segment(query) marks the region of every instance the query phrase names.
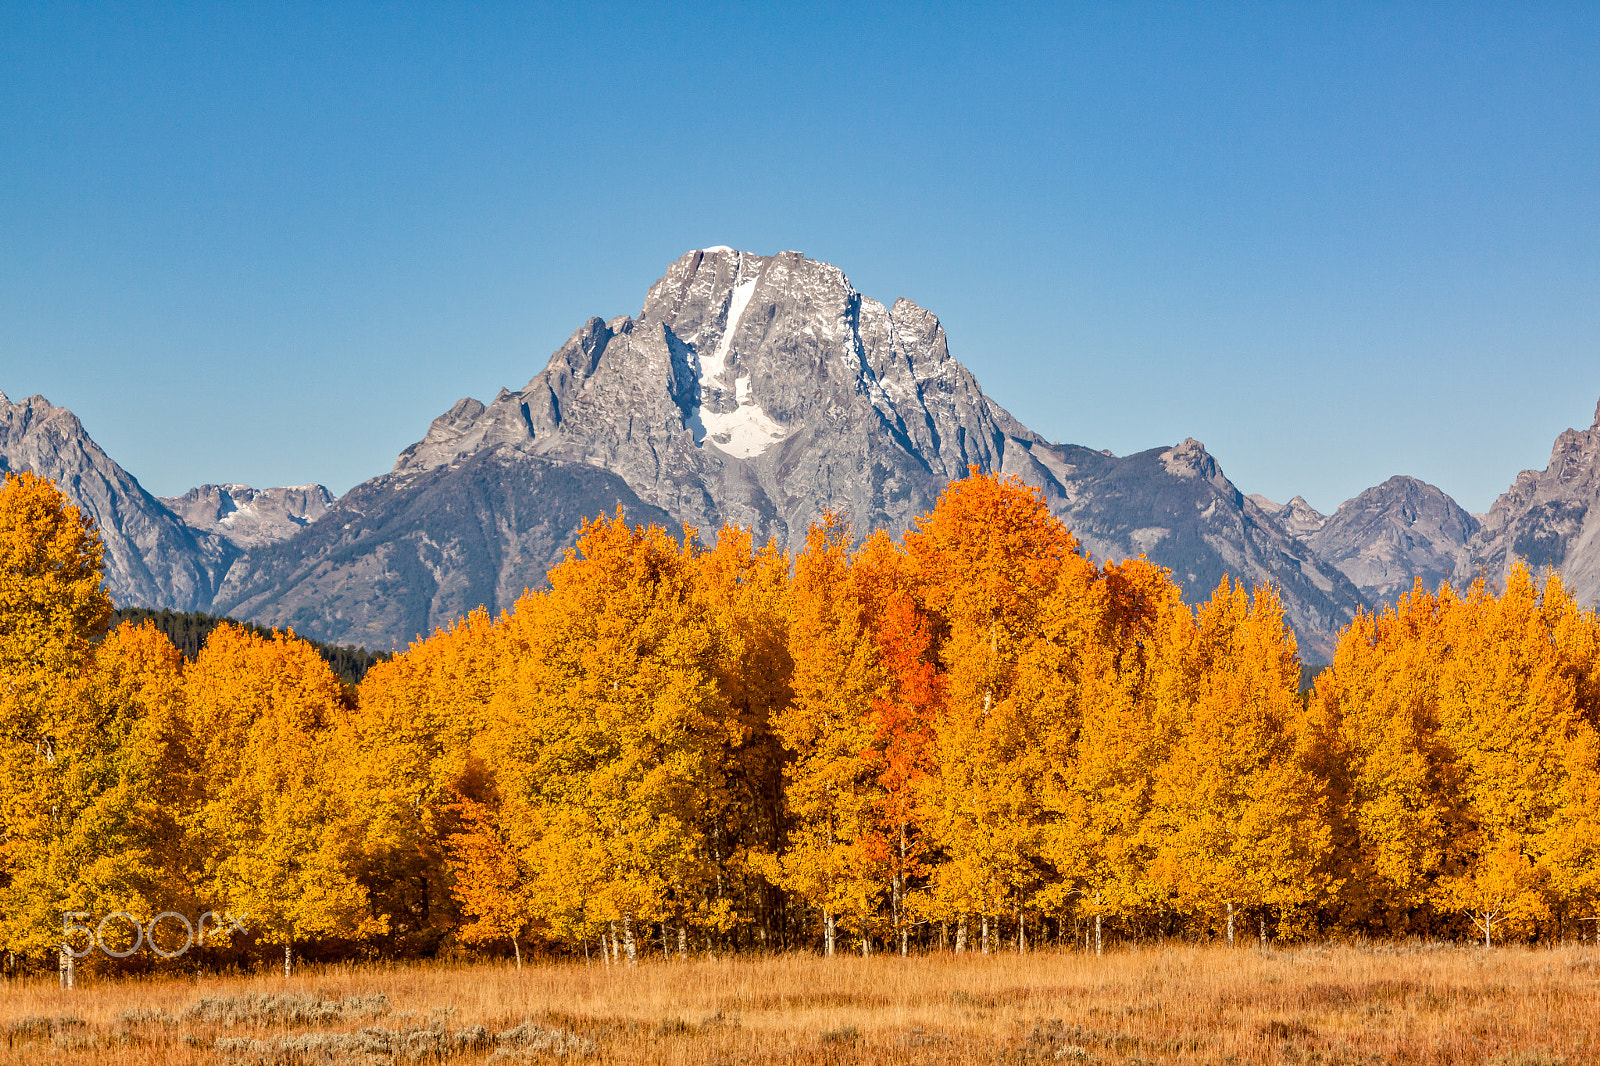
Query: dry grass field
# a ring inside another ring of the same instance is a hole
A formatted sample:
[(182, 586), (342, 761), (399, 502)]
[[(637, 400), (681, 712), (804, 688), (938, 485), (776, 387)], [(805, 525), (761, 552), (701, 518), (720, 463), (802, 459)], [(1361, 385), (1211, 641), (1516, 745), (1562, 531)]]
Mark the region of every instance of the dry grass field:
[(641, 964), (634, 969), (562, 964), (512, 969), (501, 965), (328, 968), (285, 981), (281, 976), (109, 981), (89, 978), (71, 993), (39, 980), (10, 982), (0, 1000), (0, 1063), (165, 1064), (479, 1062), (551, 1061), (574, 1057), (596, 1063), (732, 1064), (739, 1063), (1488, 1063), (1522, 1066), (1600, 1062), (1600, 954), (1588, 946), (1541, 949), (1401, 945), (1305, 947), (1272, 951), (1176, 946), (1117, 950), (1099, 958), (1077, 953), (824, 960), (809, 956)]

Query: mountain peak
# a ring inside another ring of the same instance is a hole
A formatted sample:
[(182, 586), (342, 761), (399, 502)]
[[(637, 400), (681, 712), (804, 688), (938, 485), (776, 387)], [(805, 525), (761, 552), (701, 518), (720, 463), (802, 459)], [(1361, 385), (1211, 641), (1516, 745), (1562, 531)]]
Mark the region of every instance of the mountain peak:
[(245, 484), (202, 484), (180, 497), (161, 498), (162, 503), (192, 529), (215, 535), (241, 549), (247, 549), (288, 538), (326, 513), (335, 501), (331, 493), (321, 484), (277, 487), (261, 490)]

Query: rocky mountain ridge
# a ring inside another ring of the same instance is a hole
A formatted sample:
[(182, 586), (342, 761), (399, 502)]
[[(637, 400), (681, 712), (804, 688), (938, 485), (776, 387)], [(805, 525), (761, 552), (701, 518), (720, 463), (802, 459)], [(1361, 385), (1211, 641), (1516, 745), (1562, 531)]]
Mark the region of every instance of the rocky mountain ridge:
[(1568, 429), (1556, 437), (1548, 466), (1543, 471), (1522, 470), (1509, 489), (1496, 500), (1469, 540), (1455, 568), (1454, 579), (1459, 583), (1469, 582), (1480, 572), (1493, 581), (1502, 581), (1516, 559), (1521, 558), (1537, 570), (1557, 568), (1580, 602), (1590, 606), (1600, 599), (1600, 483), (1600, 404), (1588, 430)]
[(721, 247), (688, 252), (650, 288), (638, 315), (588, 320), (520, 390), (454, 403), (382, 474), (336, 500), (320, 485), (257, 490), (243, 485), (207, 485), (158, 501), (98, 448), (72, 413), (36, 397), (15, 405), (0, 395), (0, 469), (29, 469), (53, 478), (96, 519), (107, 542), (107, 581), (118, 603), (226, 613), (331, 641), (391, 649), (480, 605), (503, 610), (563, 555), (584, 519), (621, 509), (633, 520), (694, 527), (708, 540), (728, 521), (798, 549), (809, 524), (831, 509), (847, 515), (858, 531), (905, 528), (970, 467), (1013, 474), (1036, 487), (1097, 559), (1143, 554), (1174, 571), (1191, 603), (1207, 596), (1223, 576), (1277, 584), (1308, 661), (1327, 661), (1335, 632), (1360, 609), (1390, 601), (1419, 577), (1430, 586), (1486, 566), (1499, 575), (1514, 555), (1565, 568), (1584, 597), (1600, 596), (1600, 510), (1600, 424), (1558, 437), (1550, 469), (1522, 474), (1481, 523), (1434, 486), (1397, 476), (1323, 515), (1297, 496), (1286, 504), (1240, 493), (1201, 444), (1191, 439), (1127, 456), (1044, 440), (988, 397), (952, 354), (938, 318), (904, 297), (886, 305), (858, 293), (839, 269), (789, 251), (765, 257)]
[(191, 489), (181, 497), (160, 497), (160, 501), (192, 529), (214, 535), (243, 550), (286, 539), (324, 515), (334, 503), (334, 497), (324, 485), (311, 485), (277, 487), (259, 490), (247, 485), (235, 484), (217, 485), (208, 484)]

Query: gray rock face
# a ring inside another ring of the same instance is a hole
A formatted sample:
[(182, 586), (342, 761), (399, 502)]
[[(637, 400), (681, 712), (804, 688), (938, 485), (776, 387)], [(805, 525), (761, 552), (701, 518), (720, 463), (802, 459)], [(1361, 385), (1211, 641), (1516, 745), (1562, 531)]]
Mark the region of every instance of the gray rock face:
[(1042, 489), (1054, 512), (1061, 516), (1095, 558), (1126, 558), (1141, 554), (1174, 572), (1189, 603), (1207, 599), (1226, 574), (1252, 585), (1270, 582), (1278, 586), (1288, 619), (1297, 632), (1303, 660), (1320, 664), (1330, 660), (1336, 632), (1364, 606), (1363, 596), (1338, 569), (1320, 560), (1302, 541), (1288, 533), (1264, 506), (1239, 492), (1200, 442), (1190, 439), (1174, 447), (1117, 457), (1075, 446), (1034, 443), (1008, 454), (1007, 471)]
[(1304, 538), (1318, 531), (1328, 518), (1318, 512), (1299, 494), (1294, 497), (1286, 504), (1279, 504), (1261, 495), (1251, 494), (1248, 498), (1273, 517), (1284, 530), (1294, 536)]
[(1497, 499), (1470, 540), (1454, 578), (1463, 585), (1481, 572), (1494, 582), (1502, 582), (1516, 558), (1525, 559), (1534, 570), (1556, 567), (1581, 603), (1592, 606), (1600, 597), (1600, 492), (1600, 407), (1589, 430), (1567, 430), (1556, 438), (1549, 465), (1542, 471), (1522, 471), (1508, 491)]
[(508, 608), (526, 588), (543, 585), (548, 570), (573, 542), (584, 519), (624, 510), (632, 521), (672, 526), (669, 515), (640, 501), (613, 473), (582, 464), (557, 463), (498, 445), (449, 464), (409, 473), (384, 475), (354, 488), (320, 519), (290, 538), (257, 547), (230, 573), (211, 610), (342, 644), (353, 643), (372, 649), (404, 648), (408, 642), (482, 605), (495, 612)]
[(1478, 522), (1443, 491), (1413, 477), (1397, 476), (1348, 500), (1306, 536), (1307, 543), (1320, 557), (1338, 567), (1375, 604), (1392, 603), (1419, 579), (1431, 590), (1450, 578), (1460, 563), (1469, 539), (1478, 529)]
[(248, 549), (288, 538), (326, 513), (335, 501), (333, 495), (322, 485), (278, 487), (260, 490), (244, 485), (200, 485), (180, 497), (160, 498), (161, 502), (191, 528), (213, 534), (241, 549)]
[(797, 548), (808, 526), (831, 508), (850, 515), (859, 529), (905, 527), (972, 463), (986, 470), (1002, 467), (1006, 448), (1040, 439), (985, 396), (970, 373), (951, 356), (937, 317), (904, 298), (887, 307), (856, 292), (840, 269), (790, 252), (763, 257), (721, 248), (687, 253), (652, 287), (637, 318), (591, 319), (553, 356), (545, 369), (518, 392), (503, 391), (488, 406), (466, 398), (435, 420), (424, 439), (400, 455), (395, 473), (425, 471), (497, 445), (551, 460), (600, 466), (616, 474), (644, 501), (708, 532), (732, 521)]
[(218, 583), (239, 553), (225, 540), (189, 528), (116, 463), (89, 437), (78, 418), (65, 408), (54, 407), (40, 395), (12, 404), (0, 393), (0, 470), (31, 473), (50, 478), (96, 522), (104, 543), (105, 585), (117, 604), (203, 610), (213, 598)]

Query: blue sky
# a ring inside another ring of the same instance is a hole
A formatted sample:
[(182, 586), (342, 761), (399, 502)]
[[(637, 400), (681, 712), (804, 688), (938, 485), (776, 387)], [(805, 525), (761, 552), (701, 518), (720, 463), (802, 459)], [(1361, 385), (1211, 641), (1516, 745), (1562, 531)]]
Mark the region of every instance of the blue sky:
[(1600, 392), (1600, 5), (707, 5), (0, 5), (0, 389), (72, 407), (108, 452), (160, 495), (208, 482), (353, 484), (383, 471), (454, 399), (522, 385), (587, 316), (636, 313), (648, 286), (684, 250), (721, 243), (763, 253), (792, 248), (839, 265), (868, 296), (909, 297), (941, 315), (955, 353), (996, 400), (1046, 437), (1126, 452), (1197, 436), (1243, 490), (1285, 499), (1299, 491), (1323, 511), (1396, 472), (1419, 475), (1482, 511), (1522, 467), (1543, 466), (1560, 429), (1590, 424)]

